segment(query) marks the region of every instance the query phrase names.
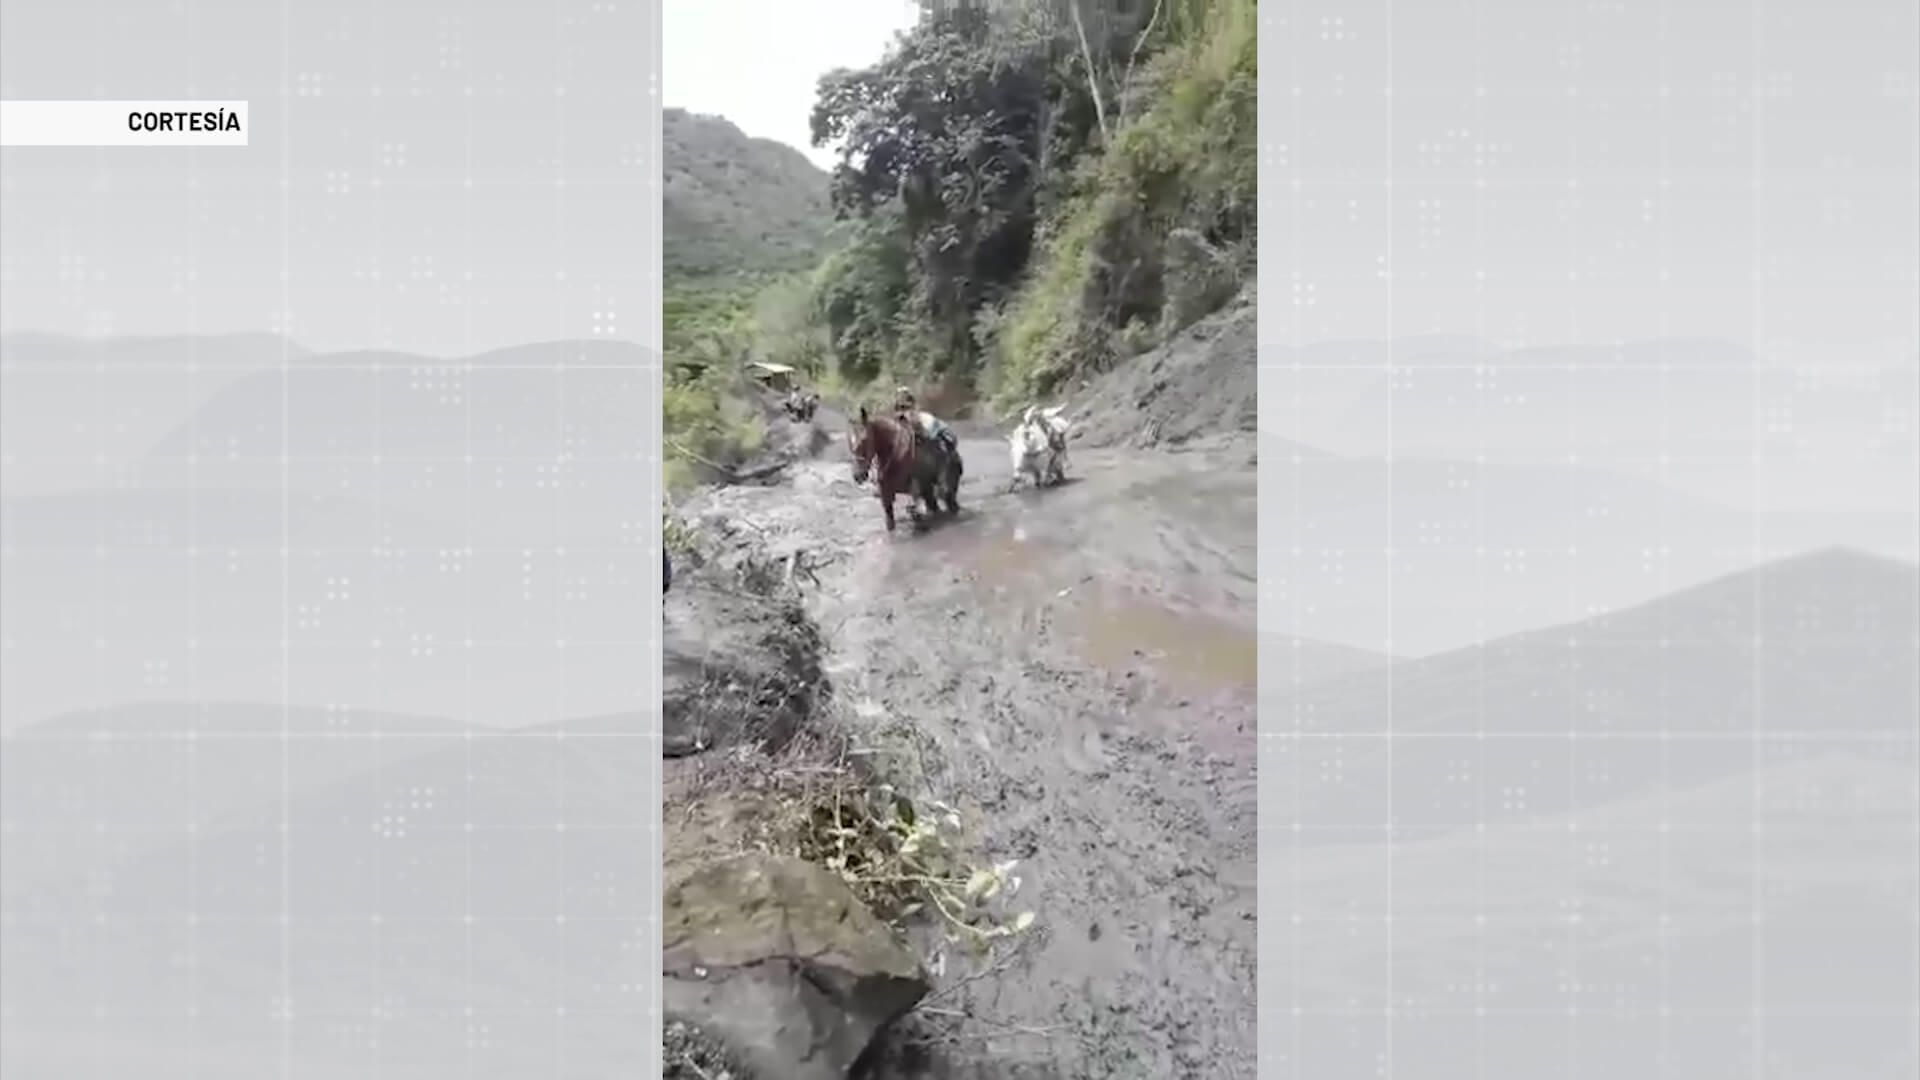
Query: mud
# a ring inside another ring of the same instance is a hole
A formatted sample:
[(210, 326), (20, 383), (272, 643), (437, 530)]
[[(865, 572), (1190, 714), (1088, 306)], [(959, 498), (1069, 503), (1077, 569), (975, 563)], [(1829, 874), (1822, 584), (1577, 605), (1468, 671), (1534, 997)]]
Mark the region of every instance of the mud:
[(1257, 425), (1256, 308), (1251, 285), (1236, 301), (1178, 333), (1165, 345), (1132, 359), (1075, 393), (1071, 409), (1079, 439), (1086, 445), (1178, 446), (1226, 432), (1253, 433)]
[(1021, 898), (1039, 920), (1004, 967), (978, 979), (967, 956), (941, 957), (936, 936), (923, 942), (938, 976), (933, 1000), (872, 1064), (875, 1077), (1253, 1077), (1255, 1069), (1255, 486), (1250, 437), (1236, 434), (1177, 453), (1076, 449), (1068, 484), (1010, 495), (1006, 447), (995, 438), (962, 438), (968, 469), (959, 517), (888, 537), (871, 490), (855, 487), (837, 454), (796, 462), (778, 485), (714, 490), (683, 509), (688, 515), (745, 525), (779, 555), (797, 550), (817, 582), (810, 605), (828, 643), (827, 668), (848, 723), (911, 733), (920, 750), (912, 767), (932, 795), (975, 811), (989, 856), (1021, 859)]

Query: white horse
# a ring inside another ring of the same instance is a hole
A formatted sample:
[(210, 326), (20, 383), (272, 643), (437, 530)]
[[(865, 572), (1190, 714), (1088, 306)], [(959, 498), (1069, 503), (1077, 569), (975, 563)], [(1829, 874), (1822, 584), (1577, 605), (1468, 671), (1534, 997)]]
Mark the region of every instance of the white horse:
[(1019, 424), (1009, 436), (1010, 454), (1013, 475), (1010, 489), (1017, 486), (1020, 478), (1025, 475), (1035, 487), (1054, 485), (1064, 480), (1067, 461), (1067, 436), (1069, 421), (1059, 415), (1065, 406), (1058, 406), (1042, 409), (1030, 405), (1025, 411)]

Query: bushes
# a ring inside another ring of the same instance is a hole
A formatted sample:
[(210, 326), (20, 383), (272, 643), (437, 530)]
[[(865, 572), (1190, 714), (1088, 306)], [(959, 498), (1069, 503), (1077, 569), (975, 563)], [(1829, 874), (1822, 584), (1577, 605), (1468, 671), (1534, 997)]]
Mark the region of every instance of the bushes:
[(688, 284), (673, 289), (663, 299), (663, 341), (666, 361), (662, 406), (663, 432), (667, 449), (666, 480), (669, 491), (683, 490), (697, 480), (697, 469), (689, 454), (730, 466), (742, 463), (761, 448), (767, 435), (764, 421), (744, 393), (742, 363), (751, 356), (754, 305), (762, 288), (759, 282), (722, 280)]
[(901, 381), (956, 380), (987, 390), (1001, 407), (1050, 391), (1069, 376), (1104, 369), (1120, 356), (1149, 347), (1227, 301), (1252, 261), (1257, 220), (1257, 0), (1164, 0), (1158, 5), (1080, 4), (1090, 40), (1081, 47), (1074, 12), (1055, 0), (949, 6), (918, 27), (884, 61), (862, 72), (837, 72), (823, 79), (814, 117), (816, 136), (847, 139), (835, 182), (835, 206), (855, 223), (848, 240), (816, 273), (815, 288), (839, 372), (858, 383), (888, 374)]
[(682, 492), (699, 481), (698, 464), (691, 455), (730, 467), (742, 464), (763, 448), (767, 435), (766, 424), (746, 394), (742, 376), (730, 371), (725, 378), (711, 371), (703, 376), (667, 385), (663, 397), (663, 429), (666, 440), (665, 480), (668, 491)]
[(814, 311), (824, 328), (835, 367), (842, 381), (855, 386), (868, 384), (894, 365), (901, 343), (909, 285), (909, 254), (901, 239), (894, 215), (882, 215), (856, 223), (847, 231), (844, 246), (827, 255), (813, 275), (811, 283)]
[(1181, 5), (1190, 33), (1153, 60), (1139, 94), (1149, 107), (1115, 135), (1109, 152), (1087, 164), (1060, 215), (1044, 229), (1039, 256), (1008, 313), (1009, 331), (1000, 338), (992, 379), (993, 396), (1003, 405), (1051, 393), (1070, 376), (1104, 369), (1126, 354), (1152, 346), (1230, 300), (1253, 260), (1257, 235), (1257, 10), (1255, 0), (1215, 0), (1203, 5)]
[[(1058, 175), (1085, 146), (1097, 120), (1072, 32), (1051, 3), (945, 6), (933, 12), (878, 63), (864, 70), (832, 72), (822, 78), (812, 120), (816, 144), (838, 140), (842, 159), (833, 177), (835, 210), (857, 225), (853, 237), (820, 282), (843, 373), (870, 377), (889, 367), (911, 382), (934, 375), (973, 383), (981, 360), (979, 314), (1005, 301), (1030, 261), (1035, 228)], [(1102, 40), (1099, 55), (1109, 59), (1120, 37)]]

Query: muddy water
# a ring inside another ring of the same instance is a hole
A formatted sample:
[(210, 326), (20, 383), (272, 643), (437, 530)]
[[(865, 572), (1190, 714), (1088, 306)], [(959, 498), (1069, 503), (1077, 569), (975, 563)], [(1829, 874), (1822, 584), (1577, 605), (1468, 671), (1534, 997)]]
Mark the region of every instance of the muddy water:
[(946, 956), (942, 1008), (965, 1014), (960, 1035), (942, 1048), (888, 1065), (881, 1075), (953, 1077), (1252, 1077), (1254, 1073), (1255, 662), (1253, 472), (1244, 450), (1151, 456), (1075, 455), (1073, 482), (1047, 491), (1006, 494), (1007, 457), (998, 442), (968, 442), (962, 515), (919, 533), (885, 534), (872, 495), (838, 481), (846, 465), (814, 464), (786, 487), (725, 493), (732, 511), (783, 533), (783, 543), (833, 552), (815, 611), (831, 638), (838, 692), (861, 704), (856, 722), (910, 723), (930, 747), (921, 764), (935, 795), (973, 811), (991, 855), (1022, 859), (1020, 901), (1039, 917), (1016, 959), (1001, 972), (968, 982), (965, 956)]
[(1083, 608), (1077, 627), (1089, 661), (1115, 670), (1145, 663), (1177, 684), (1205, 689), (1228, 688), (1250, 693), (1257, 688), (1257, 644), (1243, 627), (1212, 616), (1180, 613), (1127, 597), (1104, 596)]
[[(1243, 621), (1173, 605), (1138, 588), (1102, 583), (1089, 574), (1074, 574), (1077, 550), (1028, 534), (1024, 527), (987, 525), (976, 530), (951, 532), (927, 544), (971, 572), (998, 599), (1039, 593), (1067, 581), (1048, 596), (1033, 596), (1037, 601), (1061, 601), (1074, 612), (1070, 623), (1079, 653), (1089, 664), (1118, 672), (1148, 668), (1180, 685), (1202, 690), (1230, 689), (1252, 693), (1257, 682), (1257, 642)], [(898, 580), (913, 577), (919, 570), (903, 560), (892, 570)]]
[[(1250, 474), (1216, 473), (1200, 458), (1195, 468), (1163, 474), (1134, 466), (1141, 479), (1113, 475), (1126, 467), (1110, 458), (1094, 458), (1094, 483), (1080, 480), (1052, 491), (1003, 496), (968, 521), (934, 529), (916, 541), (914, 553), (934, 555), (965, 570), (1000, 603), (1056, 603), (1074, 613), (1069, 623), (1080, 656), (1092, 666), (1118, 671), (1148, 668), (1187, 690), (1254, 692), (1257, 680), (1257, 646), (1253, 614), (1253, 509)], [(889, 569), (895, 581), (925, 573), (918, 557), (897, 559)]]

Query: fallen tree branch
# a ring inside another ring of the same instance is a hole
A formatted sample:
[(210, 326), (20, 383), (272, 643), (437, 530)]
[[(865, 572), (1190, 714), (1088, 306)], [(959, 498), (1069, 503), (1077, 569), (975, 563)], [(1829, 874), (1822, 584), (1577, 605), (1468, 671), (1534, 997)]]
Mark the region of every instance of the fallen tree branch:
[(723, 475), (729, 483), (736, 484), (748, 483), (774, 475), (787, 468), (793, 461), (789, 458), (784, 458), (747, 470), (739, 470), (707, 458), (692, 451), (676, 441), (668, 440), (668, 447), (683, 457), (703, 465)]
[(928, 1012), (940, 1012), (930, 1006), (941, 999), (952, 996), (968, 985), (998, 974), (1006, 969), (1019, 957), (1031, 938), (1020, 938), (1011, 948), (1006, 950), (989, 966), (975, 971), (942, 988), (936, 990), (924, 997), (915, 1007), (913, 1011)]
[(744, 483), (766, 478), (782, 471), (792, 464), (792, 460), (783, 458), (767, 464), (743, 471), (735, 470), (729, 470), (728, 474), (734, 483)]

